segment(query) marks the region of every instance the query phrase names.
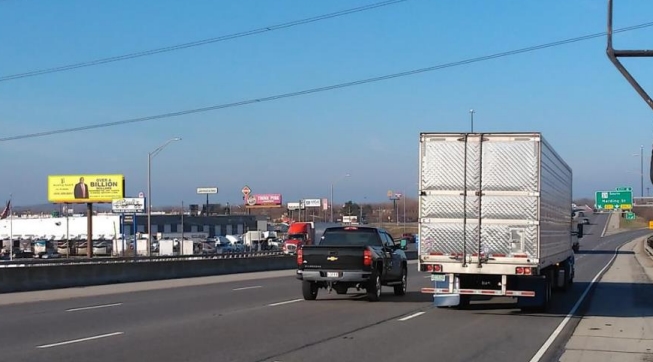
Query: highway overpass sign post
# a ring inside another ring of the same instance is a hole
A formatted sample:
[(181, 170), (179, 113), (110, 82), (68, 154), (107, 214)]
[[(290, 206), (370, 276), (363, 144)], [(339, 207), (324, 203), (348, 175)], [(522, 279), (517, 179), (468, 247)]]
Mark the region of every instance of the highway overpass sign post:
[(627, 191), (597, 191), (595, 195), (595, 205), (598, 210), (628, 210), (632, 209), (633, 201), (632, 189)]

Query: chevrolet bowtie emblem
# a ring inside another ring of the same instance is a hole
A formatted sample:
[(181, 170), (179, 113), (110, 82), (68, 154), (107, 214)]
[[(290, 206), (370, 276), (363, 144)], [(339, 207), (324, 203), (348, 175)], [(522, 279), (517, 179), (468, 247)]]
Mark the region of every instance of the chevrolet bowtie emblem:
[(337, 258), (339, 257), (331, 256), (326, 259), (329, 261), (335, 261), (339, 259)]

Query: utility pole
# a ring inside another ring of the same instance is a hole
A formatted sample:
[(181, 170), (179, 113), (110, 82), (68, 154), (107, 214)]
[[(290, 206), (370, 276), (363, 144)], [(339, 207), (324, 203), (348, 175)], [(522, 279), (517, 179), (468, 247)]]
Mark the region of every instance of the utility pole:
[(330, 196), (330, 203), (331, 201), (330, 210), (330, 222), (333, 223), (334, 221), (334, 209), (333, 211), (334, 203), (334, 185), (343, 179), (350, 176), (349, 172), (331, 183)]
[(403, 232), (405, 235), (406, 231), (406, 195), (405, 190), (402, 195), (403, 197)]

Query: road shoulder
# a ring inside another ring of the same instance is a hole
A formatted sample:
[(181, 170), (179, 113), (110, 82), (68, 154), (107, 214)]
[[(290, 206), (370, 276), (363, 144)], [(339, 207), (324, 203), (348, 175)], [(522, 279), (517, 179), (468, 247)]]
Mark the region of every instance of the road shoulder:
[(566, 345), (565, 350), (559, 361), (563, 362), (642, 361), (653, 361), (653, 290), (650, 276), (653, 275), (653, 263), (642, 247), (646, 237), (629, 242), (621, 248), (612, 265), (597, 284), (588, 308)]

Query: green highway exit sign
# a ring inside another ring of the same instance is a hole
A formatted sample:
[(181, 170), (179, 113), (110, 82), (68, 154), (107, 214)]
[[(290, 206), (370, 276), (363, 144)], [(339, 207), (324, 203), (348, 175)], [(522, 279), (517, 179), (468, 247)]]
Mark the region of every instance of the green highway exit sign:
[(597, 191), (595, 195), (595, 205), (597, 209), (604, 209), (608, 210), (617, 209), (628, 210), (632, 209), (633, 200), (632, 189), (627, 191)]
[(616, 191), (632, 191), (632, 188), (630, 187), (618, 187), (617, 186)]
[(627, 214), (626, 212), (626, 219), (629, 220), (635, 220), (636, 218), (636, 214), (632, 212), (628, 212)]

